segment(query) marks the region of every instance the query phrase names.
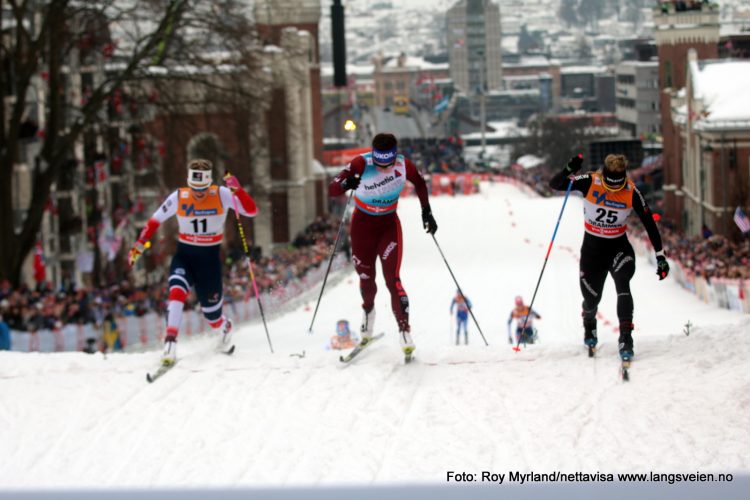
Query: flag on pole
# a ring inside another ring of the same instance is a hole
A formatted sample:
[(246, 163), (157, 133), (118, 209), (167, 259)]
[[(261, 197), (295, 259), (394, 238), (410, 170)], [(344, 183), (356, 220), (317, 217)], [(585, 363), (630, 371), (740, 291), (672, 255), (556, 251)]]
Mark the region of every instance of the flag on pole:
[(750, 220), (738, 205), (735, 211), (733, 219), (736, 224), (739, 228), (743, 234), (750, 232)]
[(120, 249), (123, 240), (125, 227), (128, 221), (127, 218), (123, 218), (118, 224), (116, 228), (113, 225), (112, 220), (109, 215), (104, 215), (101, 226), (98, 239), (98, 246), (103, 255), (105, 255), (108, 261), (113, 261), (116, 257)]
[(433, 111), (436, 113), (441, 113), (448, 108), (449, 102), (450, 100), (448, 96), (446, 96), (438, 102), (434, 107)]

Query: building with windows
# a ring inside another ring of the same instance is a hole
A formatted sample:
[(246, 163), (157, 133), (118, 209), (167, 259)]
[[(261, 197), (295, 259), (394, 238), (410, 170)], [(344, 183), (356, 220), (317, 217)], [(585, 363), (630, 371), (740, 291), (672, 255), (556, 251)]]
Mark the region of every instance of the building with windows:
[(404, 52), (395, 57), (376, 57), (374, 63), (374, 70), (372, 75), (374, 82), (374, 100), (376, 106), (392, 108), (396, 103), (410, 100), (419, 101), (421, 97), (425, 97), (428, 101), (418, 103), (430, 107), (434, 104), (430, 101), (437, 93), (435, 81), (447, 78), (449, 74), (448, 63), (431, 63), (421, 58), (407, 56)]
[(591, 112), (615, 112), (615, 87), (614, 76), (604, 66), (567, 66), (560, 69), (560, 106), (563, 111), (574, 111), (581, 110)]
[(658, 62), (654, 61), (645, 62), (635, 61), (624, 61), (616, 67), (616, 113), (619, 127), (622, 135), (644, 139), (650, 137), (654, 137), (660, 134)]
[(683, 184), (683, 153), (678, 133), (672, 121), (672, 99), (686, 85), (687, 61), (688, 50), (695, 49), (697, 59), (712, 59), (718, 57), (718, 44), (720, 37), (719, 8), (713, 4), (698, 4), (698, 9), (686, 10), (677, 10), (677, 5), (673, 2), (662, 1), (653, 11), (654, 32), (658, 53), (661, 128), (663, 139), (664, 167), (664, 204), (665, 214), (681, 225), (684, 221)]
[(257, 238), (267, 248), (274, 244), (287, 243), (316, 216), (326, 212), (327, 192), (321, 162), (323, 158), (323, 119), (318, 31), (321, 14), (321, 0), (260, 0), (254, 3), (254, 14), (260, 38), (270, 47), (265, 52), (267, 67), (271, 68), (274, 83), (270, 101), (270, 108), (265, 116), (263, 131), (257, 139), (264, 147), (260, 148), (254, 174), (264, 186), (263, 193), (268, 195), (267, 204), (267, 231), (258, 232)]
[(543, 56), (523, 56), (513, 59), (505, 57), (502, 67), (503, 82), (505, 90), (514, 90), (539, 89), (541, 95), (543, 112), (559, 110), (560, 104), (561, 74), (561, 65), (559, 61), (549, 59)]
[(488, 0), (460, 0), (446, 12), (446, 31), (450, 63), (450, 75), (457, 89), (468, 95), (477, 94), (483, 88), (490, 90), (500, 90), (502, 85), (501, 31), (499, 6)]
[(659, 53), (660, 108), (664, 151), (664, 212), (690, 235), (700, 235), (704, 226), (715, 232), (726, 236), (737, 235), (737, 230), (732, 221), (732, 215), (738, 205), (747, 211), (750, 200), (750, 109), (745, 98), (750, 81), (750, 62), (741, 58), (746, 57), (746, 34), (720, 36), (720, 9), (717, 4), (701, 2), (687, 6), (664, 1), (654, 9), (655, 37)]
[(686, 87), (672, 99), (672, 122), (676, 133), (674, 138), (681, 152), (683, 176), (680, 191), (683, 202), (682, 224), (689, 234), (700, 234), (703, 227), (708, 227), (712, 232), (729, 236), (739, 233), (731, 218), (737, 205), (747, 210), (750, 205), (750, 102), (741, 98), (750, 86), (750, 60), (734, 60), (728, 59), (698, 60), (695, 51), (689, 51)]
[[(486, 116), (488, 121), (505, 121), (514, 120), (524, 124), (531, 116), (540, 112), (543, 106), (540, 89), (532, 89), (495, 91), (486, 94)], [(479, 116), (478, 104), (472, 98), (459, 94), (456, 105), (456, 112), (460, 117), (467, 118)], [(471, 122), (471, 128), (481, 127), (479, 123)]]

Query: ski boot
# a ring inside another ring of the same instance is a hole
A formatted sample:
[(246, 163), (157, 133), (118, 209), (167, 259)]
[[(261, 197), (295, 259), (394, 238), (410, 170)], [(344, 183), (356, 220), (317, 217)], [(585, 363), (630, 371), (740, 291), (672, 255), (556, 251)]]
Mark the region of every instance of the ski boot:
[(232, 320), (226, 317), (223, 317), (223, 321), (218, 333), (218, 339), (216, 349), (220, 351), (226, 351), (232, 347), (233, 325)]
[(619, 338), (619, 353), (623, 363), (631, 361), (634, 355), (633, 344), (632, 331), (634, 327), (633, 323), (628, 322), (626, 323), (621, 323), (619, 327), (620, 331)]
[(401, 345), (403, 351), (405, 356), (405, 362), (408, 363), (412, 360), (412, 354), (415, 349), (415, 345), (411, 336), (410, 332), (410, 328), (408, 326), (399, 330), (399, 338)]
[(163, 366), (170, 366), (176, 363), (176, 335), (170, 335), (172, 334), (166, 336), (165, 341), (163, 354), (161, 358), (161, 362)]
[(584, 343), (588, 348), (590, 358), (594, 355), (598, 343), (597, 330), (597, 324), (596, 319), (590, 320), (585, 318), (583, 323), (584, 327)]
[(359, 345), (363, 347), (369, 343), (372, 339), (373, 335), (374, 324), (375, 318), (375, 311), (374, 307), (368, 312), (363, 309), (363, 317), (360, 329), (360, 333), (361, 339)]

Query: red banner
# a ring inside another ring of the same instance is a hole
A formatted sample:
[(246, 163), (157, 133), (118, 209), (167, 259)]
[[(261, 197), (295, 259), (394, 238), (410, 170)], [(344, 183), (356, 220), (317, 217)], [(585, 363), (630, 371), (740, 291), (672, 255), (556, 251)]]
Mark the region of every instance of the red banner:
[(368, 147), (361, 147), (359, 148), (354, 148), (338, 150), (327, 150), (323, 151), (323, 162), (325, 166), (346, 166), (355, 156), (370, 152), (372, 148)]

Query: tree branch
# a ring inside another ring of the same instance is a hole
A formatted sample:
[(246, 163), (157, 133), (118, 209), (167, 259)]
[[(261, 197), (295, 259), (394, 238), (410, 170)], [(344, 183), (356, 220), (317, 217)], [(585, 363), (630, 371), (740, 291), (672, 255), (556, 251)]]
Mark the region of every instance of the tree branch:
[[(138, 67), (147, 59), (166, 35), (168, 25), (179, 20), (186, 7), (186, 2), (182, 0), (173, 0), (157, 28), (132, 55), (125, 69), (115, 77), (107, 80), (96, 88), (81, 110), (81, 115), (70, 127), (66, 133), (57, 135), (61, 130), (60, 108), (62, 104), (58, 90), (60, 69), (63, 61), (56, 60), (55, 67), (56, 71), (52, 71), (53, 54), (58, 57), (59, 51), (54, 50), (54, 42), (58, 37), (50, 37), (51, 56), (50, 61), (50, 120), (42, 155), (49, 167), (38, 176), (34, 184), (31, 206), (19, 238), (21, 254), (26, 255), (34, 245), (41, 222), (44, 207), (47, 202), (51, 185), (59, 174), (60, 167), (66, 160), (75, 142), (86, 127), (96, 121), (96, 114), (110, 93), (133, 75)], [(56, 28), (56, 35), (61, 34), (62, 30), (59, 24)]]

